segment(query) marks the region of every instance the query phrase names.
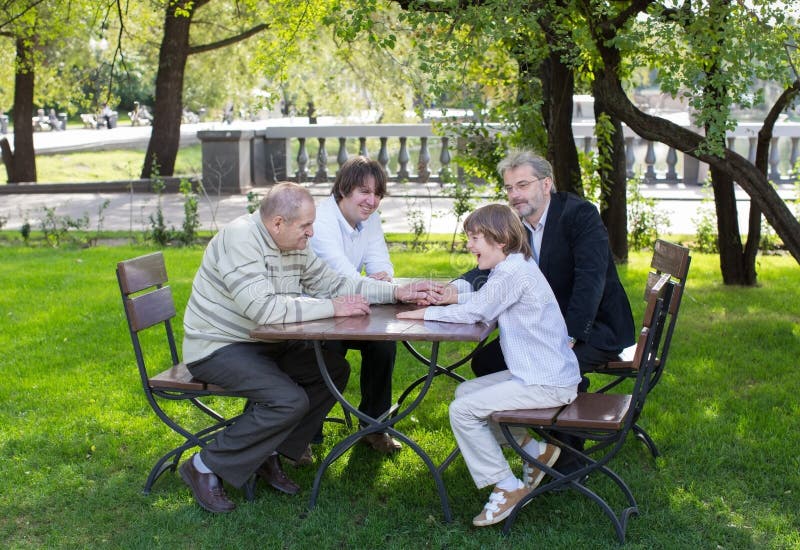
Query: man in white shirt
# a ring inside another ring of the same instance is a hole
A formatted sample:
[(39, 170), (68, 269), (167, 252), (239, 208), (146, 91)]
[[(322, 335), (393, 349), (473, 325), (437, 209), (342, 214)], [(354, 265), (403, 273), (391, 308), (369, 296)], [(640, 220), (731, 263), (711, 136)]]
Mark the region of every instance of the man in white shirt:
[[(390, 282), (394, 274), (377, 209), (386, 190), (387, 177), (380, 163), (363, 156), (354, 156), (343, 164), (336, 176), (331, 195), (319, 204), (311, 246), (315, 253), (333, 269), (352, 278), (370, 278)], [(392, 375), (396, 352), (396, 343), (379, 341), (328, 341), (327, 349), (346, 355), (348, 349), (359, 349), (362, 357), (360, 381), (361, 399), (359, 410), (372, 417), (379, 417), (390, 408), (392, 401)], [(400, 450), (401, 444), (385, 432), (365, 436), (362, 440), (381, 453), (390, 454)]]

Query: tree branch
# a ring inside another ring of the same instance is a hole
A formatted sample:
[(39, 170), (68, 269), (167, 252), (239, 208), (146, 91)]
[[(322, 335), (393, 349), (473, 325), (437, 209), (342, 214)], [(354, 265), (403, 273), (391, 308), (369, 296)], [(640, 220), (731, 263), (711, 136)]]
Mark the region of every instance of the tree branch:
[[(16, 15), (9, 15), (8, 18), (0, 22), (0, 29), (10, 25), (40, 4), (46, 0), (34, 0), (26, 6)], [(2, 8), (4, 12), (13, 7), (14, 2), (13, 1), (3, 3)], [(14, 34), (4, 34), (4, 36), (17, 36)]]
[(206, 52), (227, 46), (244, 40), (269, 28), (271, 26), (267, 24), (259, 24), (244, 32), (215, 42), (201, 45), (191, 46), (188, 51), (188, 55)]
[(789, 87), (785, 89), (776, 101), (766, 116), (758, 135), (758, 141), (757, 152), (755, 162), (756, 167), (765, 175), (767, 174), (768, 157), (769, 143), (773, 135), (774, 126), (780, 114), (788, 107), (791, 102), (800, 91), (800, 79), (796, 79)]

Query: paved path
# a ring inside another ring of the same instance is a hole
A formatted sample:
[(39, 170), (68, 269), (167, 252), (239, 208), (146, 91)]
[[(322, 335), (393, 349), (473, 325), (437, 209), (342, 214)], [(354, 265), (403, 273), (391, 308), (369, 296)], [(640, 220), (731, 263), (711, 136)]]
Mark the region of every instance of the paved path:
[[(103, 229), (142, 231), (150, 228), (149, 217), (156, 210), (157, 198), (152, 194), (74, 193), (73, 194), (20, 194), (0, 195), (0, 221), (5, 220), (5, 229), (19, 229), (27, 220), (37, 229), (44, 214), (44, 207), (55, 208), (57, 215), (76, 218), (88, 214), (93, 229), (101, 224)], [(434, 186), (396, 184), (380, 205), (385, 232), (411, 232), (409, 213), (417, 209), (428, 231), (436, 233), (452, 233), (457, 226), (450, 199), (436, 198), (438, 187)], [(151, 127), (120, 126), (111, 130), (73, 129), (62, 132), (34, 133), (35, 149), (41, 154), (68, 151), (145, 145), (151, 133)], [(713, 208), (712, 202), (703, 206), (703, 190), (697, 187), (656, 185), (644, 187), (643, 194), (657, 199), (657, 211), (668, 220), (668, 226), (661, 229), (665, 233), (694, 234), (699, 211)], [(214, 230), (247, 211), (247, 198), (243, 196), (201, 197), (199, 211), (202, 229)], [(270, 125), (303, 124), (303, 119), (271, 119), (255, 122), (235, 122), (232, 127), (218, 122), (181, 125), (182, 144), (197, 142), (197, 130), (215, 128), (258, 129)], [(162, 197), (162, 207), (167, 225), (180, 227), (184, 217), (182, 196), (169, 194)], [(738, 191), (740, 229), (746, 230), (749, 201), (745, 192)], [(793, 186), (782, 186), (778, 192), (787, 200), (797, 195)], [(314, 186), (312, 190), (318, 201), (330, 191), (326, 187)], [(100, 211), (106, 200), (109, 205)], [(491, 202), (484, 199), (477, 204)], [(265, 189), (255, 189), (263, 194)]]
[[(77, 218), (86, 214), (90, 219), (90, 227), (95, 230), (100, 222), (103, 229), (142, 231), (150, 228), (149, 217), (157, 208), (157, 197), (151, 193), (120, 194), (106, 193), (86, 193), (60, 194), (20, 194), (0, 195), (0, 220), (6, 219), (5, 229), (18, 229), (27, 220), (34, 228), (38, 227), (43, 216), (45, 207), (54, 208), (57, 215)], [(380, 206), (385, 232), (411, 232), (409, 214), (417, 209), (429, 232), (451, 234), (457, 225), (452, 209), (452, 200), (428, 195), (426, 188), (414, 187), (410, 197), (386, 196)], [(662, 228), (664, 233), (694, 234), (695, 221), (701, 208), (714, 210), (712, 202), (703, 206), (701, 190), (665, 189), (648, 189), (646, 194), (658, 197), (657, 210), (669, 220), (669, 226)], [(201, 197), (198, 204), (202, 229), (214, 230), (247, 211), (247, 196), (237, 196)], [(184, 219), (182, 195), (167, 194), (162, 197), (162, 208), (167, 226), (180, 227)], [(744, 194), (740, 193), (738, 205), (741, 229), (746, 231), (749, 202)], [(319, 202), (327, 194), (328, 190), (315, 185), (311, 190)], [(786, 189), (787, 199), (794, 191)], [(108, 206), (101, 211), (101, 206), (108, 200)], [(493, 201), (486, 199), (477, 202), (481, 204)], [(259, 194), (267, 189), (254, 189)]]

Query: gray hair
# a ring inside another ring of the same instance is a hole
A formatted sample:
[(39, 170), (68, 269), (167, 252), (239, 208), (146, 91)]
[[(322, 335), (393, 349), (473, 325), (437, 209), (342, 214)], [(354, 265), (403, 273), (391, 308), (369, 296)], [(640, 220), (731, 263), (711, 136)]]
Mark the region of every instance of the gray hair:
[(526, 150), (512, 150), (505, 158), (498, 163), (497, 170), (502, 179), (506, 171), (515, 169), (524, 166), (528, 166), (532, 168), (534, 175), (538, 178), (544, 178), (548, 177), (552, 180), (551, 193), (555, 193), (557, 190), (552, 168), (551, 164), (544, 158), (534, 152)]
[(291, 222), (295, 220), (302, 205), (307, 201), (313, 202), (313, 198), (307, 189), (295, 183), (287, 182), (281, 182), (272, 187), (269, 192), (261, 201), (259, 210), (262, 220), (268, 220), (275, 216), (282, 216), (286, 221)]

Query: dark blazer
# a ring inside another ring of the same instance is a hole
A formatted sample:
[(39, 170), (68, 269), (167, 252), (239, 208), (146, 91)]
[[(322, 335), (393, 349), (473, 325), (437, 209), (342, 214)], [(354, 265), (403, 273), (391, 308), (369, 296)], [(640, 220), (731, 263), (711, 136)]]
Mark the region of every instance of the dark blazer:
[[(610, 249), (607, 231), (596, 208), (589, 202), (573, 194), (562, 192), (551, 195), (539, 256), (539, 267), (551, 286), (567, 324), (569, 335), (600, 350), (619, 351), (635, 343), (635, 328), (630, 304), (619, 279)], [(484, 284), (489, 272), (485, 270), (474, 269), (461, 276), (476, 290)]]

